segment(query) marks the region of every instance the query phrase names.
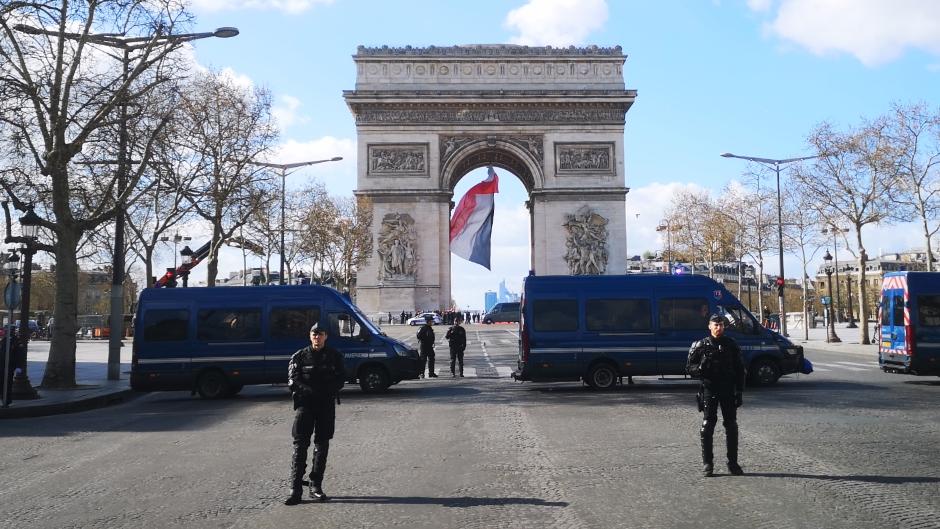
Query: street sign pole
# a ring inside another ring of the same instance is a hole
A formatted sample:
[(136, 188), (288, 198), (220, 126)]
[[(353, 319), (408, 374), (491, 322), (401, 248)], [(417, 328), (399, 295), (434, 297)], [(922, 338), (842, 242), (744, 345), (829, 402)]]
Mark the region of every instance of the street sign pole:
[(11, 280), (4, 289), (4, 300), (8, 310), (8, 325), (5, 330), (4, 358), (2, 395), (0, 395), (0, 404), (4, 409), (10, 406), (10, 365), (12, 354), (12, 333), (14, 326), (14, 310), (19, 306), (21, 293), (20, 285), (15, 282), (15, 277)]

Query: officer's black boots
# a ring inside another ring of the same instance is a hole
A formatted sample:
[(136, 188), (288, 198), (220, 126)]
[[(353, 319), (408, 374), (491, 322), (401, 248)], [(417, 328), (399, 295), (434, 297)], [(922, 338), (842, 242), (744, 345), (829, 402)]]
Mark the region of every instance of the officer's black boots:
[(295, 446), (291, 464), (291, 474), (290, 478), (291, 484), (291, 489), (290, 496), (284, 502), (285, 505), (295, 505), (300, 503), (302, 495), (303, 483), (303, 477), (306, 465), (307, 448)]
[(703, 467), (703, 476), (706, 477), (713, 477), (714, 473), (713, 472), (714, 468), (712, 463), (705, 463)]
[(322, 491), (322, 481), (324, 476), (329, 450), (329, 442), (322, 442), (314, 444), (314, 453), (313, 468), (310, 477), (311, 479), (309, 493), (310, 498), (320, 501), (328, 501), (329, 497)]
[(737, 476), (744, 473), (742, 469), (737, 462), (738, 458), (738, 427), (736, 423), (732, 425), (726, 425), (727, 447), (728, 468), (730, 473)]

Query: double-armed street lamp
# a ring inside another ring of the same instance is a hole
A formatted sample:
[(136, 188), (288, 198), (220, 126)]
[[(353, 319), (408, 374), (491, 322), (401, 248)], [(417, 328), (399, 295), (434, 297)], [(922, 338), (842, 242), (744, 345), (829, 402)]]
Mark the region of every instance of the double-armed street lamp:
[[(194, 253), (187, 244), (180, 252), (182, 264), (185, 266), (188, 265), (192, 264), (193, 257)], [(187, 267), (186, 271), (182, 273), (183, 288), (186, 288), (188, 285), (188, 279), (189, 271), (188, 266)]]
[(834, 261), (836, 296), (833, 301), (833, 305), (835, 313), (836, 321), (842, 323), (841, 308), (841, 299), (839, 271), (840, 265), (838, 258), (838, 242), (837, 235), (841, 233), (847, 233), (850, 229), (832, 225), (822, 228), (821, 232), (825, 235), (831, 234), (833, 238)]
[(117, 195), (114, 243), (114, 253), (112, 267), (111, 309), (109, 331), (108, 380), (118, 380), (120, 376), (120, 361), (121, 341), (123, 334), (123, 291), (125, 259), (124, 250), (125, 205), (121, 199), (126, 190), (128, 174), (128, 143), (129, 139), (127, 105), (126, 97), (131, 69), (131, 53), (140, 50), (151, 50), (159, 46), (174, 45), (206, 38), (229, 38), (239, 35), (239, 29), (232, 27), (221, 27), (211, 32), (172, 34), (158, 33), (133, 37), (120, 34), (86, 34), (38, 28), (22, 24), (15, 24), (13, 30), (32, 35), (43, 35), (84, 42), (121, 50), (122, 54), (119, 58), (122, 66), (122, 79), (120, 97), (119, 135), (117, 164)]
[[(16, 334), (16, 342), (11, 345), (13, 349), (7, 349), (10, 355), (14, 354), (13, 363), (15, 374), (12, 380), (12, 397), (19, 400), (40, 398), (28, 378), (28, 347), (31, 331), (29, 325), (32, 259), (37, 250), (35, 246), (39, 235), (39, 228), (42, 220), (35, 212), (31, 204), (26, 207), (26, 212), (19, 220), (21, 227), (21, 236), (7, 236), (4, 242), (23, 244), (18, 250), (23, 256), (22, 283), (16, 301), (20, 309), (19, 328)], [(5, 265), (11, 273), (11, 281), (15, 282), (16, 275), (19, 271), (19, 259), (14, 253)], [(3, 205), (8, 223), (10, 219), (6, 201)], [(10, 323), (13, 323), (11, 306), (11, 313)]]
[(782, 213), (780, 179), (780, 167), (787, 164), (817, 158), (820, 156), (813, 156), (784, 159), (771, 159), (758, 157), (742, 156), (727, 152), (721, 154), (722, 157), (731, 158), (736, 158), (755, 162), (774, 169), (776, 174), (776, 182), (778, 233), (779, 275), (777, 282), (778, 294), (778, 305), (780, 324), (780, 331), (783, 336), (788, 336), (786, 322), (786, 316), (784, 300), (785, 277), (784, 272), (784, 258), (782, 228)]
[(666, 221), (656, 227), (656, 232), (661, 232), (665, 231), (667, 240), (666, 250), (667, 256), (667, 270), (669, 274), (673, 274), (672, 265), (672, 259), (671, 238), (672, 226), (669, 221)]
[(827, 277), (827, 283), (829, 303), (826, 307), (828, 311), (827, 326), (827, 343), (837, 343), (841, 342), (840, 338), (836, 335), (833, 317), (832, 279), (832, 275), (835, 268), (832, 263), (833, 258), (827, 250), (823, 258), (825, 263), (824, 270)]
[(248, 162), (253, 165), (275, 169), (279, 171), (281, 178), (281, 191), (280, 246), (279, 285), (286, 285), (284, 272), (285, 264), (285, 235), (286, 185), (286, 176), (294, 172), (289, 170), (328, 162), (341, 161), (343, 157), (337, 156), (329, 159), (325, 159), (285, 164), (262, 162)]
[(172, 237), (168, 236), (162, 236), (158, 239), (162, 242), (168, 243), (172, 242), (174, 248), (173, 252), (174, 258), (174, 268), (178, 267), (177, 266), (177, 247), (180, 242), (191, 241), (191, 237), (180, 235), (177, 231)]

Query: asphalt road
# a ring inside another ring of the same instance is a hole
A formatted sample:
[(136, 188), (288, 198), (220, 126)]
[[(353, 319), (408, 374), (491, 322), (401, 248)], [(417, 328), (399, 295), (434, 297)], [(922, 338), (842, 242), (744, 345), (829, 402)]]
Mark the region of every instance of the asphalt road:
[[(711, 480), (701, 477), (694, 381), (638, 377), (635, 384), (599, 394), (576, 383), (537, 384), (516, 382), (507, 376), (515, 362), (516, 337), (512, 326), (471, 326), (465, 379), (450, 379), (446, 347), (438, 347), (438, 364), (446, 376), (433, 380), (403, 382), (382, 395), (362, 395), (355, 386), (345, 390), (324, 487), (334, 500), (283, 507), (290, 451), (291, 408), (284, 387), (250, 387), (233, 399), (206, 402), (183, 392), (153, 392), (118, 406), (70, 415), (4, 421), (0, 426), (0, 527), (92, 528), (97, 527), (400, 527), (534, 528), (641, 527), (841, 528), (940, 527), (940, 409), (937, 405), (940, 379), (881, 374), (873, 357), (808, 350), (817, 370), (813, 375), (784, 377), (774, 388), (748, 390), (740, 413), (742, 478), (723, 474)], [(416, 328), (392, 327), (388, 332), (413, 342)], [(723, 454), (723, 429), (716, 429), (716, 456)]]

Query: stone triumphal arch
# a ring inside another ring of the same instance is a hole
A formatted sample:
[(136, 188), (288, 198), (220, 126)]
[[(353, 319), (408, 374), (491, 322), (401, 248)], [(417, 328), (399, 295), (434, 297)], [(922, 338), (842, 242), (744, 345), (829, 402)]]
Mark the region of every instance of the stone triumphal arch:
[(538, 274), (620, 274), (626, 271), (624, 146), (623, 139), (625, 116), (637, 94), (625, 88), (622, 69), (625, 59), (620, 47), (553, 48), (506, 45), (475, 45), (419, 48), (359, 47), (354, 58), (357, 70), (356, 88), (343, 94), (355, 118), (358, 137), (358, 177), (356, 195), (370, 200), (373, 208), (373, 253), (357, 275), (357, 304), (368, 313), (449, 307), (451, 297), (449, 221), (455, 184), (470, 171), (488, 165), (507, 170), (520, 178), (529, 195), (527, 205), (531, 218), (531, 269)]

